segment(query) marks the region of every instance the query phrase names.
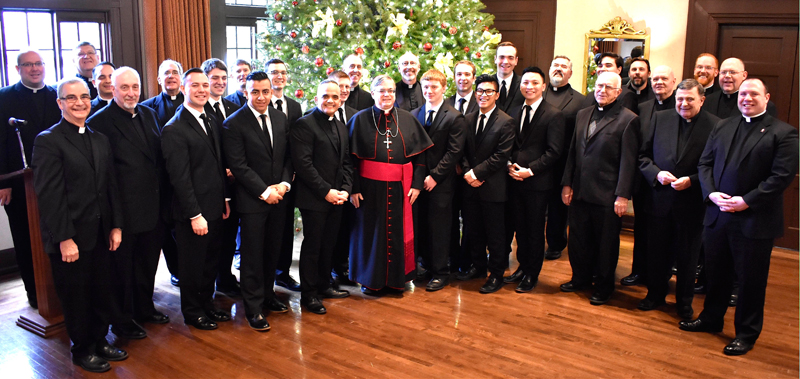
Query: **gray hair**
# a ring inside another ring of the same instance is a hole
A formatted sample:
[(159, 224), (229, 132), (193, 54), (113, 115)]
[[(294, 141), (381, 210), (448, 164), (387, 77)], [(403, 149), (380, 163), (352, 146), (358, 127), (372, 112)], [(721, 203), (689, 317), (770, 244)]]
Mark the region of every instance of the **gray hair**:
[(377, 76), (373, 79), (370, 88), (371, 92), (375, 90), (379, 87), (386, 81), (390, 82), (393, 85), (391, 86), (396, 88), (396, 85), (394, 81), (389, 75), (384, 74)]
[(598, 74), (597, 80), (599, 80), (605, 76), (612, 76), (612, 79), (615, 83), (615, 87), (617, 88), (621, 88), (621, 79), (620, 75), (614, 72), (604, 72), (599, 75)]
[(180, 74), (178, 75), (182, 75), (184, 71), (182, 66), (181, 63), (171, 59), (166, 59), (159, 65), (158, 69), (158, 73), (159, 77), (162, 73), (164, 65), (172, 64), (176, 65)]
[(71, 77), (69, 78), (65, 78), (58, 82), (57, 87), (57, 94), (58, 98), (63, 98), (64, 86), (73, 84), (78, 83), (82, 85), (86, 90), (87, 94), (89, 93), (89, 89), (87, 85), (82, 78), (75, 77)]
[(126, 66), (124, 66), (117, 69), (112, 73), (111, 77), (112, 83), (116, 84), (116, 78), (120, 75), (124, 73), (129, 72), (133, 73), (140, 85), (141, 81), (139, 73), (134, 69), (130, 67)]

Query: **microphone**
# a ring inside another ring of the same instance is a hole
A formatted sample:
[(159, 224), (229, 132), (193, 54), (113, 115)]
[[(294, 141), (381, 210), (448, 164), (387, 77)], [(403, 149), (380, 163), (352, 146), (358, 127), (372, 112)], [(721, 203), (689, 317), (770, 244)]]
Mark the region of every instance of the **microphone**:
[(26, 120), (19, 119), (12, 117), (8, 119), (8, 124), (11, 126), (24, 126), (28, 124), (28, 121)]

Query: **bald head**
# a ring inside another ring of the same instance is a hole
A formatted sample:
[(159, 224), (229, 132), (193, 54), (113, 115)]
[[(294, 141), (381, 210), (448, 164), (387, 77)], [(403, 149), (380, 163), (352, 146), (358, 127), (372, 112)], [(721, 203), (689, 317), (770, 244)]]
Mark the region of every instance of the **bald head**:
[(726, 94), (732, 94), (738, 91), (742, 83), (747, 77), (747, 73), (743, 61), (738, 58), (732, 57), (723, 61), (720, 67), (719, 80), (722, 91)]
[(131, 113), (135, 113), (135, 108), (140, 96), (140, 78), (138, 72), (132, 68), (128, 67), (121, 67), (112, 73), (111, 78), (114, 88), (113, 90), (114, 100), (119, 107)]
[(676, 80), (672, 68), (668, 66), (663, 65), (655, 68), (652, 73), (652, 85), (653, 91), (658, 100), (662, 101), (671, 96), (675, 88)]

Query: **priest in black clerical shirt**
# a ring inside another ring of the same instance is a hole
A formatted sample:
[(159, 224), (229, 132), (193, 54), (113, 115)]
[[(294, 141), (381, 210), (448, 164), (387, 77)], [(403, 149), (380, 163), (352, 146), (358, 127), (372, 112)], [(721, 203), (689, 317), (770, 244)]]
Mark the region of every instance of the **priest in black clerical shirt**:
[(156, 112), (158, 118), (159, 128), (163, 129), (166, 124), (174, 115), (177, 109), (184, 101), (184, 94), (180, 91), (181, 77), (183, 70), (181, 63), (169, 59), (162, 62), (159, 67), (157, 80), (163, 92), (141, 103), (141, 104), (152, 109)]
[[(723, 61), (720, 66), (719, 79), (721, 90), (708, 96), (702, 108), (722, 119), (723, 119), (741, 114), (738, 108), (738, 94), (739, 88), (744, 80), (748, 77), (743, 61), (738, 58), (732, 57)], [(777, 117), (777, 109), (772, 101), (768, 101), (766, 111), (773, 117)]]
[(85, 82), (90, 91), (90, 94), (93, 99), (97, 96), (98, 92), (92, 80), (92, 72), (98, 63), (99, 59), (95, 47), (90, 43), (82, 40), (73, 50), (73, 62), (77, 72), (76, 76)]
[(418, 108), (426, 103), (422, 91), (421, 86), (417, 79), (417, 74), (419, 73), (420, 65), (418, 57), (410, 52), (407, 52), (398, 59), (398, 69), (402, 77), (401, 81), (396, 83), (396, 95), (395, 106), (401, 109), (408, 111)]
[(416, 163), (422, 152), (433, 146), (432, 142), (419, 122), (407, 111), (395, 107), (395, 84), (389, 75), (380, 75), (373, 80), (371, 87), (375, 106), (357, 113), (347, 124), (351, 131), (350, 148), (355, 160), (354, 188), (350, 200), (357, 209), (350, 247), (350, 274), (352, 280), (361, 284), (363, 292), (371, 294), (386, 287), (402, 291), (415, 269), (413, 222), (411, 208), (423, 186), (426, 166)]
[(366, 91), (360, 87), (360, 81), (362, 77), (363, 63), (359, 54), (351, 54), (344, 59), (342, 66), (342, 70), (350, 77), (351, 83), (350, 89), (351, 91), (350, 95), (344, 104), (357, 110), (361, 110), (372, 107), (374, 103), (372, 98), (370, 92)]

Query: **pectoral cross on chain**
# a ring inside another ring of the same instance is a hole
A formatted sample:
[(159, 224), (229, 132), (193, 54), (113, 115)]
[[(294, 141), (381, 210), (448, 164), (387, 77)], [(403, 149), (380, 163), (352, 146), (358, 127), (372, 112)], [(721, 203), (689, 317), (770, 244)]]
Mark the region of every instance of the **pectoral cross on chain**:
[(386, 134), (386, 140), (382, 143), (386, 144), (387, 151), (389, 149), (389, 145), (393, 143), (393, 142), (389, 140), (389, 133)]

